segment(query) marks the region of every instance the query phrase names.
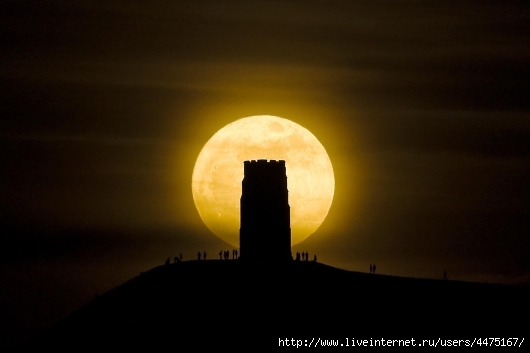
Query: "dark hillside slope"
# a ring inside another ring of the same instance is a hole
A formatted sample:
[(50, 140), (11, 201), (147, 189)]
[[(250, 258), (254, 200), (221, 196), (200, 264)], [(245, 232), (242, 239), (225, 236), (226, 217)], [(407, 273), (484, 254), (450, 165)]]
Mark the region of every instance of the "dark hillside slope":
[(90, 349), (109, 347), (138, 350), (142, 347), (187, 347), (191, 344), (216, 347), (253, 342), (258, 345), (277, 345), (280, 337), (307, 339), (312, 337), (331, 338), (435, 338), (440, 337), (469, 339), (475, 335), (482, 337), (523, 337), (527, 332), (528, 308), (529, 288), (450, 281), (407, 278), (351, 272), (312, 262), (293, 262), (281, 267), (263, 266), (249, 266), (239, 261), (191, 261), (157, 267), (133, 279), (97, 298), (73, 314), (44, 336), (32, 343), (40, 349), (45, 347), (68, 350), (76, 347)]

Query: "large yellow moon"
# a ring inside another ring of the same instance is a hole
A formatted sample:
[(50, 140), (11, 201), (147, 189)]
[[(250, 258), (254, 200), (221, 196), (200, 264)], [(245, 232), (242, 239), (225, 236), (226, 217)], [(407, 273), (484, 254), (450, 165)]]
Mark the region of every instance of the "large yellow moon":
[(194, 202), (202, 220), (212, 232), (227, 243), (239, 248), (240, 209), (240, 200), (242, 189), (244, 161), (261, 159), (276, 160), (285, 160), (288, 186), (289, 204), (291, 208), (291, 223), (292, 245), (299, 243), (317, 230), (328, 214), (334, 195), (334, 175), (332, 165), (326, 150), (314, 135), (303, 127), (289, 120), (275, 116), (263, 115), (243, 118), (235, 121), (223, 127), (208, 140), (202, 149), (196, 161), (192, 176), (192, 190)]

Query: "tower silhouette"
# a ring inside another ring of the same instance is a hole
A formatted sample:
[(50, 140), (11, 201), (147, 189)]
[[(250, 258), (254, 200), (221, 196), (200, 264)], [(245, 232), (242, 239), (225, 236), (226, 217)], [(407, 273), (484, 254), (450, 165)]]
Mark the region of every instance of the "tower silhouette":
[(269, 261), (278, 262), (291, 260), (291, 244), (290, 207), (288, 203), (288, 195), (286, 169), (285, 161), (268, 160), (244, 161), (244, 177), (242, 183), (242, 194), (240, 204), (240, 259), (247, 261)]

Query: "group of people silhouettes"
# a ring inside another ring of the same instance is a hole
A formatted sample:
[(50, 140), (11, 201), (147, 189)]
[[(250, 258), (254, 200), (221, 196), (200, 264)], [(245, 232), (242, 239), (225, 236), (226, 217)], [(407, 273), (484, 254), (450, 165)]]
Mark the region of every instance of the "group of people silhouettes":
[[(221, 251), (219, 252), (220, 260), (224, 259), (225, 260), (229, 260), (230, 258), (230, 252), (231, 251), (227, 250), (225, 251)], [(206, 260), (207, 258), (207, 254), (206, 252), (202, 252), (201, 254), (200, 250), (197, 254), (197, 259), (200, 260)], [(174, 263), (177, 263), (182, 261), (182, 255), (183, 254), (179, 253), (179, 256), (174, 257)], [(235, 249), (232, 252), (232, 259), (238, 259), (238, 251), (239, 250)], [(170, 258), (166, 258), (165, 265), (169, 265), (170, 263)]]
[[(303, 253), (298, 252), (297, 251), (295, 260), (297, 261), (301, 261), (301, 259), (304, 261), (310, 261), (309, 259), (309, 255), (308, 252), (301, 252)], [(316, 262), (317, 261), (317, 257), (315, 253), (313, 260), (310, 260), (314, 262)]]
[[(309, 260), (309, 256), (308, 252), (296, 252), (296, 261), (308, 261), (317, 262), (317, 255), (315, 254), (312, 260)], [(230, 260), (230, 250), (223, 251), (223, 250), (219, 252), (219, 260)], [(197, 254), (197, 260), (206, 260), (207, 256), (207, 252), (200, 252), (200, 250)], [(238, 250), (233, 248), (232, 253), (232, 260), (239, 259), (238, 254)], [(182, 253), (179, 253), (179, 256), (174, 256), (174, 263), (178, 263), (182, 261)], [(166, 258), (165, 265), (170, 265), (170, 258)], [(375, 271), (375, 264), (374, 266), (374, 273)], [(371, 267), (372, 272), (372, 264)]]
[(376, 265), (374, 264), (370, 264), (370, 274), (375, 274), (376, 270)]
[[(230, 258), (230, 251), (228, 250), (224, 251), (220, 251), (219, 254), (220, 260), (229, 260)], [(198, 260), (201, 260), (201, 255), (203, 260), (206, 260), (207, 254), (208, 253), (204, 252), (201, 254), (200, 250), (197, 254)], [(238, 259), (238, 250), (236, 249), (235, 248), (232, 252), (232, 259)]]
[[(182, 260), (182, 255), (183, 254), (179, 253), (179, 256), (175, 256), (174, 259), (174, 263), (181, 262)], [(165, 262), (165, 265), (169, 265), (170, 263), (170, 258), (168, 257)]]
[[(220, 260), (224, 259), (225, 260), (229, 260), (230, 258), (230, 254), (229, 250), (225, 250), (227, 251), (221, 251), (219, 252)], [(238, 259), (238, 251), (237, 249), (233, 249), (232, 254), (232, 259)]]

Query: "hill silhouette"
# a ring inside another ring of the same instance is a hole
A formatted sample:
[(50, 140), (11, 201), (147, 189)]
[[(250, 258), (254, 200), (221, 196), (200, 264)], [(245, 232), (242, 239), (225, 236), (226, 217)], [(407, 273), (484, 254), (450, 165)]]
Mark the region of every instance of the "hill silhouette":
[(206, 346), (221, 348), (246, 343), (276, 347), (280, 338), (308, 339), (315, 337), (339, 339), (352, 338), (434, 338), (441, 337), (471, 339), (475, 336), (486, 337), (524, 337), (525, 331), (524, 323), (528, 317), (529, 288), (501, 285), (398, 277), (346, 271), (315, 262), (293, 262), (280, 267), (271, 265), (251, 266), (236, 260), (210, 260), (206, 261), (189, 261), (156, 267), (101, 295), (65, 319), (48, 332), (29, 344), (41, 350), (48, 347), (58, 350), (116, 348), (136, 351), (143, 347), (181, 348), (193, 343), (197, 348)]

